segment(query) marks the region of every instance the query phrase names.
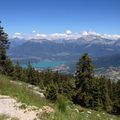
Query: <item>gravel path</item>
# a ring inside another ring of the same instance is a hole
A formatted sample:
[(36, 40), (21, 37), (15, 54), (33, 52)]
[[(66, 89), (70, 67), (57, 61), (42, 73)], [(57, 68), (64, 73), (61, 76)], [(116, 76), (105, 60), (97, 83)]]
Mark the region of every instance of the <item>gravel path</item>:
[(38, 112), (38, 110), (36, 111), (37, 110), (32, 110), (28, 109), (30, 110), (21, 109), (18, 107), (22, 104), (20, 103), (16, 103), (18, 102), (14, 99), (8, 96), (6, 96), (0, 95), (0, 114), (5, 114), (10, 116), (13, 117), (19, 118), (21, 120), (39, 120), (37, 117), (39, 111), (39, 113), (39, 115), (41, 111), (42, 113), (42, 108), (40, 111), (40, 108)]

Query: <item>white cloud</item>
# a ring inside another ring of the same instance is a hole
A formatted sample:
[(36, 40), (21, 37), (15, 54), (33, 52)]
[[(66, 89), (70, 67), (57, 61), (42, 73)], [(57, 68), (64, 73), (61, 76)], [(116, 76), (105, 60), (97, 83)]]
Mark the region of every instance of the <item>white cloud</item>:
[(27, 36), (26, 38), (27, 40), (36, 39), (38, 40), (41, 39), (39, 40), (43, 39), (47, 39), (48, 38), (46, 34), (35, 33), (37, 34)]
[(17, 38), (21, 39), (24, 38), (21, 33), (17, 32), (13, 34), (12, 38)]
[(65, 33), (69, 35), (70, 34), (71, 34), (73, 33), (69, 30), (68, 29)]
[(84, 35), (88, 35), (88, 32), (87, 31), (83, 31), (79, 33), (84, 36)]
[(14, 35), (16, 35), (20, 36), (22, 34), (18, 32), (14, 33)]
[(50, 34), (49, 37), (51, 39), (63, 39), (67, 37), (67, 35), (66, 34), (58, 33), (52, 33), (54, 34)]
[(79, 33), (83, 36), (86, 36), (91, 35), (100, 36), (100, 34), (95, 32), (96, 31), (83, 31)]
[(118, 40), (116, 39), (120, 39), (120, 35), (115, 35), (117, 34), (113, 35), (103, 34), (102, 37), (104, 38)]
[(33, 30), (32, 33), (36, 33), (36, 30)]
[(45, 34), (39, 34), (39, 33), (34, 36), (38, 39), (46, 39), (47, 37), (47, 35)]
[(66, 33), (58, 33), (48, 34), (36, 33), (36, 31), (34, 30), (31, 32), (35, 34), (25, 35), (27, 36), (23, 35), (19, 32), (14, 33), (12, 38), (17, 38), (21, 39), (23, 38), (27, 40), (34, 39), (40, 40), (44, 39), (51, 40), (57, 40), (61, 39), (72, 40), (77, 39), (81, 37), (83, 37), (87, 40), (88, 38), (88, 40), (92, 40), (98, 37), (111, 39), (115, 40), (120, 39), (120, 35), (115, 35), (101, 34), (97, 33), (93, 31), (83, 31), (79, 33), (74, 33), (70, 31), (72, 30), (68, 30), (64, 32)]
[(53, 40), (58, 39), (67, 39), (65, 40), (73, 39), (77, 39), (79, 35), (80, 34), (73, 33), (69, 30), (65, 31), (65, 33), (54, 33), (49, 35), (50, 40), (51, 39), (55, 39)]

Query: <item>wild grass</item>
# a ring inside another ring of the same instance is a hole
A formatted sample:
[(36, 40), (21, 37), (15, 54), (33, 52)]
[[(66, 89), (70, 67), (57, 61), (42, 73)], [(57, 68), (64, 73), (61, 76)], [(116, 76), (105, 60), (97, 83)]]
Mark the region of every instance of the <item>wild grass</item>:
[(0, 120), (5, 120), (9, 118), (9, 116), (4, 114), (0, 114)]
[(38, 95), (32, 92), (32, 90), (28, 89), (27, 86), (14, 84), (10, 82), (10, 78), (9, 78), (5, 76), (0, 74), (0, 94), (3, 95), (7, 95), (17, 99), (19, 101), (23, 103), (26, 103), (28, 105), (32, 105), (40, 107), (45, 105), (48, 104), (47, 100), (44, 98), (42, 98)]
[[(58, 111), (58, 108), (56, 111), (55, 116), (54, 114), (54, 120), (120, 120), (120, 118), (113, 115), (108, 114), (104, 112), (100, 112), (92, 110), (86, 109), (85, 108), (83, 112), (76, 112), (75, 109), (71, 108), (70, 108), (68, 109), (67, 110), (67, 111), (63, 113), (63, 112)], [(91, 113), (88, 113), (88, 111), (91, 111)], [(53, 120), (53, 119), (49, 119), (52, 120)]]
[(0, 114), (0, 120), (19, 120), (19, 119), (15, 117), (11, 117), (7, 115), (3, 114)]

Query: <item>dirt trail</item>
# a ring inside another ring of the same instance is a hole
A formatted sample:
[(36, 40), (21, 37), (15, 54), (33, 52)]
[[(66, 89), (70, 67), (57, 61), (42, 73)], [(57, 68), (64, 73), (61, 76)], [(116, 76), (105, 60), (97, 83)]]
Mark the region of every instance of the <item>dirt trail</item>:
[[(10, 115), (8, 116), (13, 117), (15, 117), (20, 119), (21, 120), (41, 120), (37, 117), (40, 117), (42, 113), (46, 112), (48, 108), (49, 109), (50, 109), (49, 106), (45, 107), (44, 105), (43, 109), (38, 109), (37, 107), (33, 106), (29, 106), (25, 109), (20, 109), (20, 107), (22, 104), (17, 102), (16, 100), (8, 96), (6, 96), (0, 95), (0, 114)], [(50, 112), (54, 111), (52, 110), (52, 108)]]

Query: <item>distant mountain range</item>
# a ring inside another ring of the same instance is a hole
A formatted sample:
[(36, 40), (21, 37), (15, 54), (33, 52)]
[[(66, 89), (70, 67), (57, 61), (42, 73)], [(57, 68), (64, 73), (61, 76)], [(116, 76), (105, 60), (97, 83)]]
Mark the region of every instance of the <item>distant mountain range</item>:
[(116, 64), (115, 62), (119, 63), (120, 66), (119, 57), (120, 59), (120, 37), (117, 35), (112, 36), (102, 35), (93, 33), (89, 34), (87, 33), (80, 36), (76, 38), (74, 37), (62, 38), (52, 39), (48, 39), (34, 38), (28, 40), (21, 38), (23, 39), (18, 38), (10, 39), (11, 45), (10, 49), (8, 51), (9, 56), (13, 59), (15, 60), (16, 59), (25, 61), (30, 60), (37, 62), (38, 61), (50, 60), (54, 61), (66, 61), (66, 63), (70, 64), (75, 62), (79, 59), (82, 54), (87, 52), (88, 53), (93, 57), (97, 66), (102, 66), (102, 64), (104, 64), (103, 66), (108, 66), (111, 64)]

